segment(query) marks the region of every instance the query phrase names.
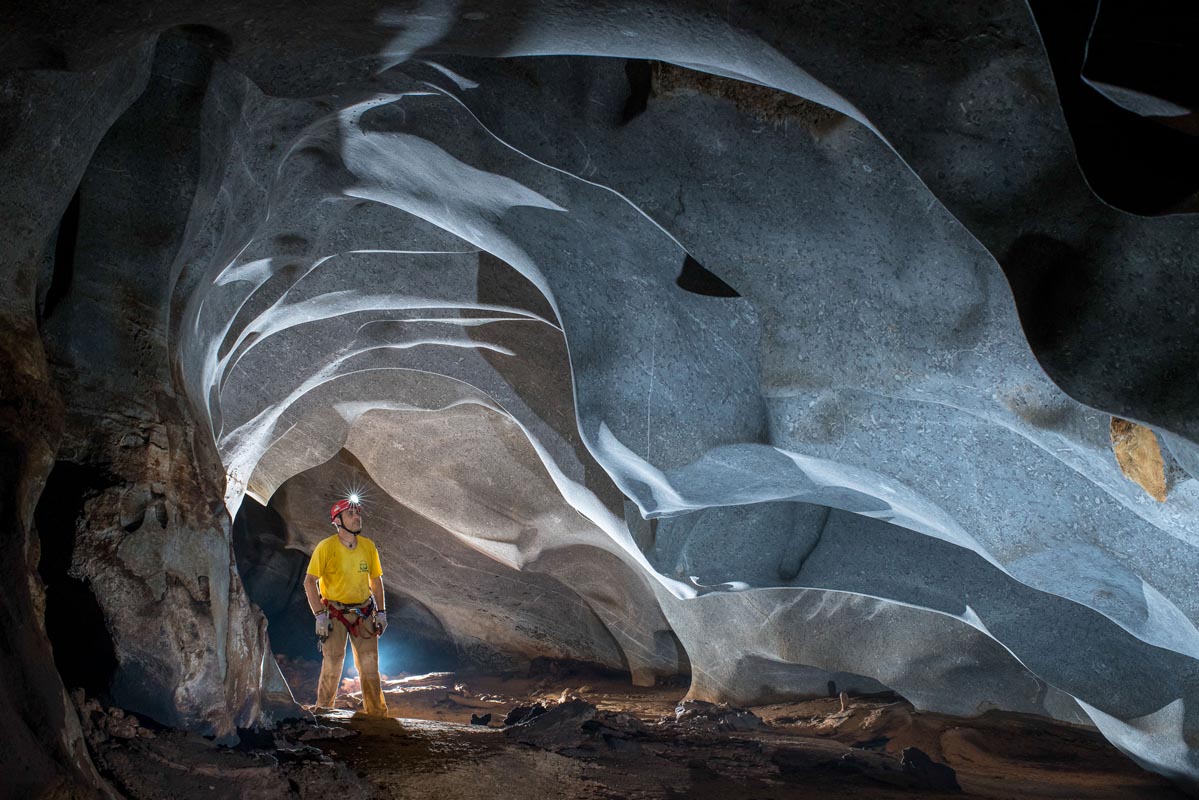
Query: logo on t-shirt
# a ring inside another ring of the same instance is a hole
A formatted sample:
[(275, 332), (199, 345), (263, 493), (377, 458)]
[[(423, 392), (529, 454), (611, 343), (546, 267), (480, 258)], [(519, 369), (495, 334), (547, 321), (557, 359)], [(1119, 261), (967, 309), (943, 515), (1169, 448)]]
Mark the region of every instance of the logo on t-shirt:
[(367, 562), (364, 560), (360, 561), (359, 568), (359, 572), (368, 572), (369, 568)]

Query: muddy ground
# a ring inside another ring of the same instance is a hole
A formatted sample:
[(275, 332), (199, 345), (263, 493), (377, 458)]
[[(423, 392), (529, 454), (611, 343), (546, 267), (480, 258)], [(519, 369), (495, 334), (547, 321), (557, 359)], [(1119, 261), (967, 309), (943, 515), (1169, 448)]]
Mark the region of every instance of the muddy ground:
[[(357, 711), (354, 681), (346, 681), (336, 709), (314, 709), (313, 719), (288, 723), (274, 732), (246, 733), (237, 747), (224, 747), (198, 736), (148, 728), (132, 716), (108, 713), (92, 702), (84, 716), (89, 739), (99, 765), (116, 790), (130, 798), (372, 798), (451, 799), (476, 797), (650, 799), (780, 798), (1138, 798), (1162, 800), (1185, 797), (1161, 777), (1143, 771), (1090, 730), (997, 711), (967, 720), (917, 712), (901, 697), (886, 695), (819, 699), (740, 710), (699, 703), (680, 703), (686, 686), (635, 688), (614, 677), (562, 674), (534, 677), (485, 677), (437, 674), (386, 681), (389, 718), (370, 718)], [(504, 725), (512, 709), (532, 709), (524, 723)]]

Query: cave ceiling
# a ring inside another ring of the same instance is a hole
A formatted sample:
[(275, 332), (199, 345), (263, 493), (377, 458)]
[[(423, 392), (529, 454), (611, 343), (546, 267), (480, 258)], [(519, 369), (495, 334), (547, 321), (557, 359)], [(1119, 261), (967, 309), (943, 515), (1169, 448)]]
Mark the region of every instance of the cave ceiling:
[[(28, 112), (4, 132), (8, 159), (41, 159), (10, 174), (4, 202), (23, 224), (4, 247), (8, 262), (32, 264), (5, 292), (33, 297), (46, 350), (81, 390), (130, 414), (155, 414), (154, 386), (171, 386), (216, 446), (229, 515), (250, 501), (274, 506), (288, 524), (289, 547), (307, 552), (326, 531), (320, 515), (338, 491), (361, 490), (391, 578), (473, 648), (529, 658), (546, 654), (628, 669), (638, 683), (690, 669), (693, 696), (744, 703), (824, 691), (829, 680), (858, 691), (896, 690), (922, 708), (966, 715), (1000, 707), (1093, 726), (1145, 766), (1174, 776), (1199, 776), (1193, 743), (1199, 734), (1199, 557), (1199, 278), (1193, 97), (1154, 70), (1121, 6), (1087, 17), (1093, 48), (1044, 3), (522, 3), (163, 3), (74, 9), (69, 23), (38, 3), (18, 17), (20, 88), (8, 100)], [(1148, 433), (1149, 478), (1134, 482), (1112, 451), (1121, 419)], [(64, 291), (51, 254), (75, 195), (74, 256), (92, 261)], [(139, 309), (146, 326), (116, 339), (97, 333), (96, 320), (110, 307)], [(132, 377), (146, 392), (123, 390), (145, 336), (163, 344), (163, 359)], [(1121, 67), (1120, 36), (1129, 37), (1138, 69)]]

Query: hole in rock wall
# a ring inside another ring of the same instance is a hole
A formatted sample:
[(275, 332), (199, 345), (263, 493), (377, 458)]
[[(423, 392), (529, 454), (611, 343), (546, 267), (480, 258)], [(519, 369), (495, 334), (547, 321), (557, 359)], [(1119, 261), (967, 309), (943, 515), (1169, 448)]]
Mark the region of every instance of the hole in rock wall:
[(625, 62), (625, 72), (629, 86), (629, 93), (622, 114), (622, 122), (627, 123), (645, 111), (648, 105), (648, 100), (652, 87), (652, 62), (643, 60), (631, 60)]
[(59, 460), (52, 470), (35, 510), (35, 523), (41, 546), (39, 573), (46, 588), (46, 629), (53, 651), (56, 666), (67, 689), (82, 687), (88, 696), (105, 697), (117, 667), (115, 653), (102, 610), (87, 583), (70, 575), (76, 527), (88, 499), (115, 484), (102, 470)]
[(724, 298), (736, 298), (741, 297), (740, 293), (715, 274), (708, 270), (688, 254), (685, 258), (681, 273), (676, 280), (676, 284), (686, 291), (704, 296)]
[[(1133, 3), (1121, 0), (1063, 3), (1052, 0), (1032, 0), (1029, 4), (1041, 34), (1079, 163), (1092, 189), (1107, 203), (1136, 214), (1155, 214), (1194, 209), (1194, 195), (1199, 188), (1199, 160), (1194, 159), (1195, 132), (1178, 128), (1194, 117), (1193, 38), (1199, 28), (1199, 12), (1181, 13), (1175, 3)], [(1122, 106), (1117, 100), (1136, 103), (1136, 95), (1184, 104), (1192, 113), (1176, 116), (1156, 116)], [(1097, 84), (1116, 88), (1101, 91)]]

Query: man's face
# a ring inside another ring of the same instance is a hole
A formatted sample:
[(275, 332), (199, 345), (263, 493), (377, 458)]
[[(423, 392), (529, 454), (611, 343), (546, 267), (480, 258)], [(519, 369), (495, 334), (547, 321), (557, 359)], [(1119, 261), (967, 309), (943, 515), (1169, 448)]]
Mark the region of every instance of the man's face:
[(351, 506), (341, 513), (342, 526), (350, 533), (359, 533), (362, 529), (362, 517), (360, 508), (355, 506)]

